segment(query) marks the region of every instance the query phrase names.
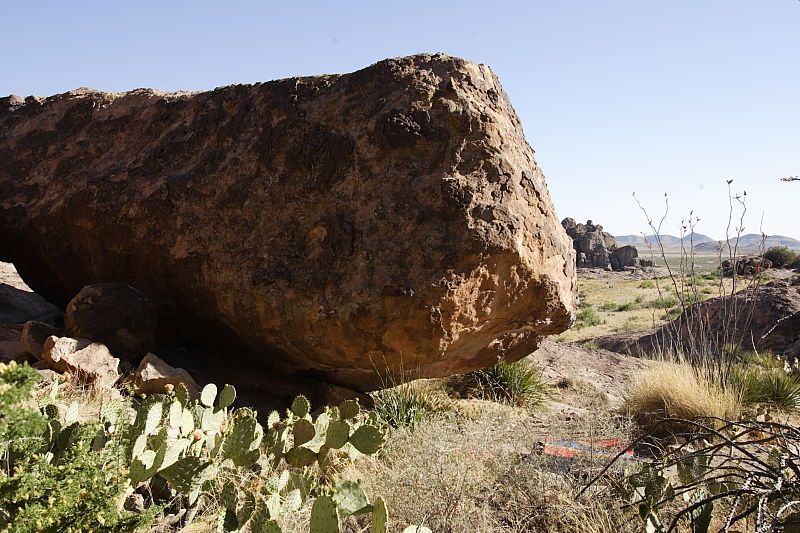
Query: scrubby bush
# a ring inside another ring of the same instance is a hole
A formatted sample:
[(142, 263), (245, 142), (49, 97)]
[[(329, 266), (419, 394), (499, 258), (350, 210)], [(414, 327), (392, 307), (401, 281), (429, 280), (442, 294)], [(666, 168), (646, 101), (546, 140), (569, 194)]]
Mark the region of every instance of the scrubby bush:
[(582, 305), (579, 309), (576, 315), (576, 320), (574, 327), (579, 330), (583, 328), (599, 325), (603, 323), (603, 321), (599, 314), (590, 306), (586, 305)]
[(768, 249), (764, 252), (763, 257), (773, 263), (773, 266), (779, 268), (786, 267), (795, 262), (798, 258), (797, 254), (793, 251), (784, 246), (776, 246)]
[[(800, 457), (797, 452), (800, 447), (800, 433), (793, 425), (764, 421), (695, 419), (691, 420), (664, 420), (670, 424), (679, 423), (688, 429), (673, 445), (663, 448), (654, 460), (643, 462), (627, 473), (618, 485), (619, 493), (627, 508), (637, 510), (642, 522), (642, 530), (649, 532), (689, 531), (696, 533), (751, 531), (764, 532), (797, 531), (800, 520)], [(592, 487), (609, 470), (605, 470), (586, 486)], [(648, 434), (631, 444), (635, 446), (650, 439)]]
[(650, 301), (645, 304), (645, 307), (659, 309), (668, 309), (678, 305), (679, 302), (677, 298), (672, 296), (662, 296)]
[(58, 411), (52, 403), (41, 410), (32, 397), (40, 376), (34, 368), (12, 363), (0, 365), (0, 454), (2, 469), (0, 476), (0, 528), (7, 531), (23, 532), (106, 531), (131, 531), (150, 524), (157, 507), (138, 515), (121, 509), (120, 503), (129, 482), (121, 465), (122, 440), (118, 434), (99, 447), (96, 438), (104, 433), (98, 424), (80, 424), (71, 420), (57, 421)]

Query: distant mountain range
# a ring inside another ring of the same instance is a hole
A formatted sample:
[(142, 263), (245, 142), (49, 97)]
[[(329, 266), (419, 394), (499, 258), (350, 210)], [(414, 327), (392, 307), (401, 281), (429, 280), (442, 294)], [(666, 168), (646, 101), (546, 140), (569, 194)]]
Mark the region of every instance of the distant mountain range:
[[(737, 246), (739, 251), (745, 253), (757, 252), (762, 245), (766, 249), (775, 246), (784, 246), (790, 249), (800, 252), (800, 240), (784, 236), (768, 236), (765, 241), (761, 234), (745, 234), (738, 237), (738, 246), (735, 237), (731, 238), (731, 246)], [(716, 253), (720, 247), (720, 242), (706, 235), (696, 233), (684, 237), (683, 242), (684, 248), (688, 250), (693, 244), (695, 252), (702, 253)], [(640, 248), (646, 248), (645, 236), (639, 235), (624, 235), (615, 237), (619, 246), (630, 245)], [(682, 247), (682, 239), (671, 235), (661, 235), (660, 239), (666, 251), (679, 251)], [(646, 239), (656, 248), (657, 242), (654, 235), (650, 235)]]

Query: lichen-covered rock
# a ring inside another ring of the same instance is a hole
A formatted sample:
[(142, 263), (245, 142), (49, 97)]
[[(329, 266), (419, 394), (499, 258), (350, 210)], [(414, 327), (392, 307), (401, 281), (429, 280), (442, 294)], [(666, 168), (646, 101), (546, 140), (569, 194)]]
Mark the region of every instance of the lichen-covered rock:
[(162, 93), (151, 89), (111, 94), (84, 89), (47, 98), (0, 98), (0, 258), (12, 260), (33, 289), (61, 306), (86, 284), (109, 281), (131, 284), (156, 300), (165, 329), (227, 345), (231, 354), (261, 357), (283, 370), (314, 370), (334, 381), (368, 387), (378, 382), (375, 371), (413, 369), (416, 376), (440, 376), (492, 365), (499, 355), (514, 361), (535, 349), (542, 337), (567, 329), (574, 313), (575, 274), (572, 245), (557, 220), (543, 177), (505, 93), (490, 68), (444, 55), (420, 55), (383, 61), (352, 74), (288, 79), (261, 84), (232, 86), (201, 93)]
[(64, 320), (67, 334), (73, 337), (85, 338), (105, 344), (117, 358), (128, 361), (142, 356), (153, 349), (157, 320), (157, 307), (149, 298), (140, 291), (124, 283), (99, 283), (86, 286), (68, 303)]

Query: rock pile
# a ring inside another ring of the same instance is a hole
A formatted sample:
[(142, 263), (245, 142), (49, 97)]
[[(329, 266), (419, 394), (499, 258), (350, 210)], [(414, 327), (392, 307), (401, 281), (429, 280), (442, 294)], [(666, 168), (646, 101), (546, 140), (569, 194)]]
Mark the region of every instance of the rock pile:
[(266, 362), (282, 372), (302, 372), (363, 389), (381, 383), (376, 372), (413, 368), (419, 377), (448, 375), (493, 365), (499, 356), (512, 361), (530, 354), (543, 338), (569, 328), (576, 304), (573, 248), (555, 216), (545, 181), (506, 94), (490, 68), (446, 55), (420, 55), (383, 61), (352, 74), (296, 78), (253, 85), (237, 85), (206, 92), (168, 94), (150, 89), (115, 94), (83, 89), (47, 98), (0, 97), (0, 259), (12, 261), (33, 290), (62, 307), (85, 285), (111, 281), (131, 285), (147, 294), (158, 306), (159, 325), (191, 342), (213, 344), (244, 361)]
[(734, 260), (728, 259), (723, 260), (720, 265), (720, 269), (723, 276), (728, 277), (733, 277), (734, 270), (738, 276), (749, 276), (757, 274), (773, 267), (772, 261), (759, 256), (746, 256), (739, 257)]
[(581, 268), (599, 268), (607, 270), (621, 271), (627, 268), (646, 267), (653, 267), (653, 261), (639, 258), (637, 249), (629, 244), (618, 248), (615, 237), (604, 230), (602, 225), (595, 225), (591, 219), (584, 224), (578, 223), (572, 218), (565, 218), (561, 223), (567, 233), (572, 239), (576, 255), (576, 267)]

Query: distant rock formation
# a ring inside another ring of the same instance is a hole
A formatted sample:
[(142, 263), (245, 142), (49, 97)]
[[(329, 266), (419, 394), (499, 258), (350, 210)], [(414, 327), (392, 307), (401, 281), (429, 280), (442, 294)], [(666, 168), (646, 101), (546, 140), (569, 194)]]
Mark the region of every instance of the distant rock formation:
[(576, 264), (578, 268), (601, 268), (607, 270), (621, 271), (630, 268), (653, 266), (652, 260), (638, 259), (638, 251), (634, 246), (626, 245), (618, 248), (615, 237), (609, 233), (603, 230), (603, 226), (594, 224), (592, 220), (588, 220), (585, 224), (577, 222), (573, 219), (568, 217), (562, 221), (562, 225), (573, 241), (573, 246), (576, 253)]

